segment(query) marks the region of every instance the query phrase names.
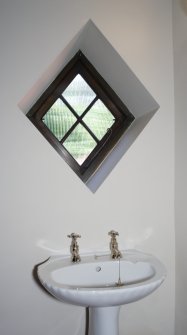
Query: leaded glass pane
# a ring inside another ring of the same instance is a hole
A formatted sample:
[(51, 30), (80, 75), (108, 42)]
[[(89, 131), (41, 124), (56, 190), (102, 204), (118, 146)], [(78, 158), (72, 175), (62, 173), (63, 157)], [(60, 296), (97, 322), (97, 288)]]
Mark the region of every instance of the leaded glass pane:
[(94, 92), (82, 77), (79, 73), (69, 85), (65, 90), (62, 95), (73, 108), (78, 115), (80, 116), (90, 104), (96, 96)]
[(49, 110), (44, 116), (42, 120), (49, 129), (58, 140), (60, 141), (75, 122), (77, 120), (76, 118), (68, 108), (62, 101), (59, 97)]
[(97, 100), (96, 102), (83, 118), (83, 120), (99, 140), (101, 140), (106, 133), (108, 129), (112, 126), (115, 121), (115, 119), (113, 115), (107, 108), (103, 103), (101, 100)]
[(80, 166), (83, 163), (93, 150), (97, 144), (95, 141), (86, 129), (80, 124), (76, 126), (76, 127), (68, 137), (63, 144), (63, 145), (66, 149), (73, 157), (77, 162)]

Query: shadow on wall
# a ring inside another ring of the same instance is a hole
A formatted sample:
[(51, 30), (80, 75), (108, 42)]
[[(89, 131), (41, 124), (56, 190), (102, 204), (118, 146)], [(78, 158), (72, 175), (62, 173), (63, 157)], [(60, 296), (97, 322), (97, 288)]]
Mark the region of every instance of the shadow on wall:
[(45, 292), (47, 295), (48, 293), (48, 296), (55, 299), (44, 287), (41, 283), (38, 277), (38, 275), (37, 270), (40, 265), (46, 262), (49, 258), (48, 259), (34, 266), (33, 270), (32, 271), (32, 276), (35, 282), (41, 290)]
[(187, 14), (187, 0), (180, 0), (181, 7), (183, 11), (185, 14), (186, 16)]

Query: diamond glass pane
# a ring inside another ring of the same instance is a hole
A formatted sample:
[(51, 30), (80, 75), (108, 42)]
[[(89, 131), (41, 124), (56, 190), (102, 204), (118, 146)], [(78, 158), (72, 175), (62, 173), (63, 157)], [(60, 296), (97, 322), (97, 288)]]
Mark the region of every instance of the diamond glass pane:
[(105, 134), (106, 134), (108, 129), (112, 126), (115, 121), (115, 119), (113, 115), (107, 108), (103, 103), (101, 100), (97, 100), (96, 102), (83, 118), (83, 120), (99, 140), (101, 140)]
[(77, 162), (80, 166), (83, 163), (93, 150), (97, 144), (95, 141), (85, 128), (80, 124), (72, 131), (72, 132), (68, 137), (63, 144), (63, 145), (66, 149), (73, 157)]
[(73, 108), (78, 115), (80, 116), (90, 104), (92, 102), (96, 95), (94, 92), (82, 77), (79, 73), (69, 85), (65, 90), (62, 95)]
[(76, 118), (68, 108), (62, 101), (61, 99), (58, 99), (44, 116), (42, 120), (48, 128), (59, 141), (62, 139), (69, 129), (70, 129), (77, 119)]

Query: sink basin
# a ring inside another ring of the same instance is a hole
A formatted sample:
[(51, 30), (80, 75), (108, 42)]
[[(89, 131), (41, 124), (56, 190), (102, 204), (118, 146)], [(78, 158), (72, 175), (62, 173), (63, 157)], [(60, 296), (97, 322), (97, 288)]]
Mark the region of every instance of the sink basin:
[(70, 257), (56, 256), (50, 257), (47, 261), (38, 267), (38, 276), (41, 282), (46, 289), (48, 291), (59, 300), (76, 305), (88, 307), (103, 307), (118, 306), (136, 301), (145, 297), (158, 288), (164, 280), (166, 275), (165, 268), (159, 260), (153, 256), (134, 250), (130, 250), (122, 253), (122, 258), (119, 260), (112, 260), (109, 255), (92, 255), (82, 256), (80, 263), (72, 264)]

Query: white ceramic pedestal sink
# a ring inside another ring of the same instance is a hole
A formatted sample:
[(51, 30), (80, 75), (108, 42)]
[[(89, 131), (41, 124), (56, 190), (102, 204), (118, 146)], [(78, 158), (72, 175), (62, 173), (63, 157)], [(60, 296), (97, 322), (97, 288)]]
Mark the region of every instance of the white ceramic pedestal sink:
[(70, 257), (56, 256), (51, 257), (44, 263), (38, 267), (38, 277), (45, 288), (54, 296), (61, 301), (85, 307), (89, 307), (89, 335), (118, 335), (118, 318), (120, 306), (126, 304), (136, 301), (145, 297), (158, 288), (164, 280), (166, 276), (166, 272), (165, 268), (159, 260), (153, 256), (134, 250), (124, 251), (120, 260), (112, 260), (109, 255), (97, 255), (81, 256), (81, 263), (72, 263)]

